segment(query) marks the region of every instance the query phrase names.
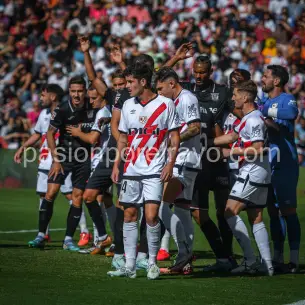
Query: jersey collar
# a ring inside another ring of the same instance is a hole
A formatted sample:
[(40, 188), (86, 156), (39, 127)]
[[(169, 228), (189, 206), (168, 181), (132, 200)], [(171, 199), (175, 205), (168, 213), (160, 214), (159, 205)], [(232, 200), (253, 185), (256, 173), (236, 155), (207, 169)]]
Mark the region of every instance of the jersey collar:
[(143, 107), (144, 107), (157, 98), (159, 95), (157, 94), (154, 98), (150, 100), (146, 103), (145, 104), (141, 102), (140, 98), (139, 97), (135, 97), (135, 102), (139, 104)]

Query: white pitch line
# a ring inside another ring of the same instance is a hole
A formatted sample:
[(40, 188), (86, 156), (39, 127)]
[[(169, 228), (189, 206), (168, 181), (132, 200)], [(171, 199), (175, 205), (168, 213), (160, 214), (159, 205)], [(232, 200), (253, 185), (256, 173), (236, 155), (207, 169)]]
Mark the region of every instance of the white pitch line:
[[(37, 229), (34, 229), (30, 230), (24, 230), (8, 231), (0, 231), (0, 234), (9, 234), (24, 233), (30, 233), (37, 232)], [(57, 228), (53, 229), (48, 230), (50, 231), (64, 231), (67, 229), (65, 228)]]
[(305, 305), (305, 300), (301, 300), (294, 303), (288, 304), (286, 305)]

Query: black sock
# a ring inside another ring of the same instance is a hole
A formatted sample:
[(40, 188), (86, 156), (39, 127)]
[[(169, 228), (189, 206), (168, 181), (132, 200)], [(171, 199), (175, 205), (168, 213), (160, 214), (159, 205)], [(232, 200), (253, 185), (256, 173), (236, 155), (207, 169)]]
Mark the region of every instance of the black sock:
[(233, 242), (233, 234), (225, 218), (224, 219), (224, 215), (217, 215), (218, 222), (218, 226), (222, 240), (223, 244), (224, 252), (225, 250), (224, 255), (227, 257), (233, 257), (233, 246), (232, 248)]
[(39, 232), (45, 233), (47, 229), (49, 223), (51, 219), (53, 212), (53, 206), (54, 202), (53, 201), (49, 201), (44, 198), (42, 201), (39, 211)]
[(115, 229), (114, 236), (115, 242), (114, 240), (115, 248), (115, 254), (122, 255), (124, 254), (123, 232), (124, 215), (124, 211), (122, 209), (118, 208), (116, 208), (116, 212)]
[(98, 232), (100, 238), (101, 237), (106, 236), (107, 234), (103, 217), (102, 211), (97, 201), (96, 200), (90, 203), (86, 202), (86, 205), (88, 209), (90, 215), (95, 225)]
[(162, 220), (159, 218), (159, 221), (161, 226), (161, 230), (160, 241), (161, 241), (166, 231), (166, 229)]
[(148, 253), (148, 247), (147, 236), (146, 227), (147, 229), (146, 223), (145, 212), (143, 208), (143, 214), (144, 214), (141, 221), (140, 228), (140, 241), (139, 245), (138, 252), (144, 253)]
[(76, 207), (72, 204), (70, 207), (69, 213), (68, 214), (67, 221), (66, 236), (73, 237), (77, 227), (79, 224), (80, 219), (82, 211), (82, 206), (78, 207)]
[(224, 255), (224, 249), (222, 240), (218, 229), (214, 222), (210, 219), (209, 220), (204, 222), (201, 226), (201, 229), (208, 241), (210, 246), (215, 254), (216, 258), (226, 258)]

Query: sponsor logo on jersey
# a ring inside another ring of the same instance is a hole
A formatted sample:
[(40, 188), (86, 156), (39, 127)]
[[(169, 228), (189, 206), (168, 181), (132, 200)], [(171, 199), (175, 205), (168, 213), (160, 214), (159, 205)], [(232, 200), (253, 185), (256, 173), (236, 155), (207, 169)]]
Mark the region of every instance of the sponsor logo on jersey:
[(159, 135), (160, 133), (160, 128), (155, 128), (155, 126), (151, 127), (143, 128), (132, 128), (128, 129), (128, 135), (134, 136), (137, 135)]
[(70, 120), (71, 120), (75, 117), (73, 116), (72, 116), (67, 119)]
[(207, 110), (205, 108), (201, 107), (200, 108), (200, 113), (202, 113), (207, 114)]
[(210, 106), (209, 110), (214, 114), (216, 113), (218, 109), (216, 108), (211, 108)]
[(193, 105), (188, 106), (188, 116), (189, 118), (193, 116), (196, 116), (197, 115), (197, 111), (195, 105), (196, 104), (191, 104)]
[(256, 137), (260, 136), (261, 132), (260, 125), (256, 125), (258, 126), (252, 127), (251, 136), (252, 137)]
[(277, 108), (278, 107), (278, 103), (274, 103), (273, 105), (272, 103), (272, 108)]
[(291, 105), (295, 106), (297, 104), (295, 100), (290, 100), (288, 104), (289, 105)]
[(214, 101), (218, 101), (219, 99), (219, 93), (210, 93), (211, 95), (211, 99)]
[(147, 121), (147, 116), (141, 116), (139, 117), (139, 121), (141, 124), (145, 124)]

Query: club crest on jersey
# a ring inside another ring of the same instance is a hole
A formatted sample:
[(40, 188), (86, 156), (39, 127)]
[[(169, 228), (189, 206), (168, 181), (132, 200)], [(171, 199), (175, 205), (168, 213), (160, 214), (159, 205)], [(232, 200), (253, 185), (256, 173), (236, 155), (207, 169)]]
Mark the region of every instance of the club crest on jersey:
[(278, 107), (278, 103), (274, 103), (273, 105), (272, 103), (272, 108), (277, 108)]
[(219, 93), (210, 93), (211, 95), (211, 99), (214, 101), (218, 101), (219, 99)]
[(89, 119), (93, 118), (94, 114), (94, 111), (92, 110), (88, 111), (87, 110), (87, 115)]
[(139, 117), (139, 121), (141, 124), (145, 124), (147, 121), (147, 116), (141, 116)]

